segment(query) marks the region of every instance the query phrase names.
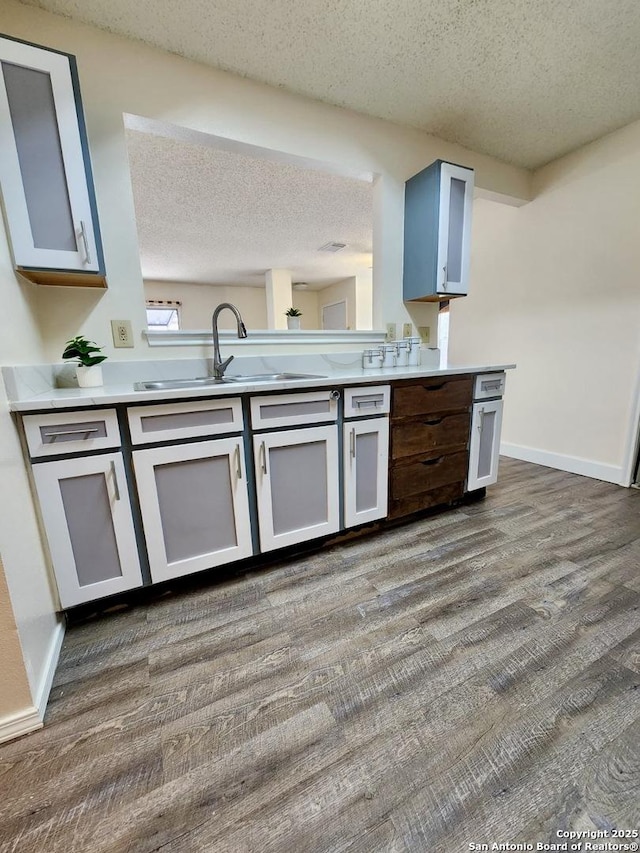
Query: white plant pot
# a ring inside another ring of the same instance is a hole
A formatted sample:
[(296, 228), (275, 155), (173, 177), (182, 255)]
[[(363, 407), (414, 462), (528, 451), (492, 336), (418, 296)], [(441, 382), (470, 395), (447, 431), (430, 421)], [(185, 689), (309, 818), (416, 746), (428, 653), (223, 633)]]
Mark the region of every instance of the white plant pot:
[(87, 388), (103, 386), (102, 366), (99, 363), (98, 365), (88, 366), (78, 365), (76, 368), (76, 374), (79, 387)]
[(287, 316), (287, 323), (288, 329), (300, 329), (301, 318), (297, 317)]

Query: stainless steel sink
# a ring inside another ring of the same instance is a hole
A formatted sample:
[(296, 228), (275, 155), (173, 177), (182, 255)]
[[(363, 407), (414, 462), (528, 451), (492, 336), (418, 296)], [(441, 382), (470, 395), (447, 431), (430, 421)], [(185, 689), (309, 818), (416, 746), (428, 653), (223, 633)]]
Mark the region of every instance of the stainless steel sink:
[(312, 379), (327, 378), (322, 375), (303, 374), (283, 372), (282, 373), (227, 376), (225, 380), (231, 382), (239, 382), (249, 384), (253, 382), (291, 381), (307, 379)]
[(221, 379), (210, 377), (205, 377), (189, 379), (154, 380), (135, 383), (134, 387), (135, 391), (159, 390), (167, 390), (206, 387), (229, 383), (242, 383), (290, 381), (309, 379), (327, 378), (321, 375), (289, 373), (282, 373), (245, 375), (228, 376)]
[(156, 390), (166, 390), (195, 387), (212, 386), (225, 383), (227, 379), (216, 379), (212, 377), (204, 377), (200, 378), (163, 380), (155, 380), (138, 382), (134, 384), (135, 391)]

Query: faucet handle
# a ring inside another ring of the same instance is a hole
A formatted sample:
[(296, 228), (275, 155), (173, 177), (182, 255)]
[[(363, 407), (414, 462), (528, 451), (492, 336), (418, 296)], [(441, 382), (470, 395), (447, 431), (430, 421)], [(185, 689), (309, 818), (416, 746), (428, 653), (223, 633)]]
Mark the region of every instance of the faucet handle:
[(218, 368), (221, 377), (231, 362), (234, 358), (234, 355), (230, 355), (224, 362), (219, 363)]

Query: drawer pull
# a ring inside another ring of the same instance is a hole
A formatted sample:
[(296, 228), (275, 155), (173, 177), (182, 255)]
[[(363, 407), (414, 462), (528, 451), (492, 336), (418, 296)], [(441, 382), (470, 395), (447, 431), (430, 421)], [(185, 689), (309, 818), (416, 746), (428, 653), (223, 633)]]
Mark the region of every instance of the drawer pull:
[(88, 428), (83, 428), (67, 430), (62, 430), (54, 432), (43, 432), (44, 437), (50, 438), (54, 438), (59, 436), (72, 435), (85, 435), (91, 433), (99, 432), (99, 428), (95, 427), (86, 427)]
[(427, 466), (434, 466), (440, 463), (444, 460), (445, 456), (442, 456), (437, 458), (429, 460), (423, 460), (420, 464)]
[(439, 417), (441, 418), (437, 418), (428, 420), (421, 422), (426, 426), (433, 426), (438, 425), (443, 422), (444, 417)]
[(354, 400), (355, 405), (359, 408), (373, 407), (376, 408), (381, 405), (384, 401), (380, 398), (372, 400)]
[(442, 383), (435, 385), (423, 386), (424, 390), (427, 391), (436, 391), (440, 390), (445, 387), (447, 383), (446, 382), (442, 382)]
[(115, 462), (112, 460), (110, 463), (110, 467), (113, 480), (116, 501), (120, 501), (121, 499), (116, 467)]

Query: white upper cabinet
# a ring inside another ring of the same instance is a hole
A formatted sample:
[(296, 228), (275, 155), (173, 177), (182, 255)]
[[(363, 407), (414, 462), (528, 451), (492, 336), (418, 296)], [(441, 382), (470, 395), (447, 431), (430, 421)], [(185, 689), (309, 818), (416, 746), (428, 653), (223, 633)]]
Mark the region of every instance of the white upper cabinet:
[(468, 293), (472, 209), (473, 205), (474, 170), (438, 160), (406, 182), (405, 197), (403, 299), (407, 301), (439, 301), (451, 297), (462, 296)]
[[(104, 286), (104, 273), (90, 163), (74, 58), (69, 55), (0, 37), (0, 186), (16, 267), (35, 282)], [(48, 275), (39, 276), (32, 271), (48, 271)], [(80, 273), (86, 274), (83, 281), (77, 277)]]

